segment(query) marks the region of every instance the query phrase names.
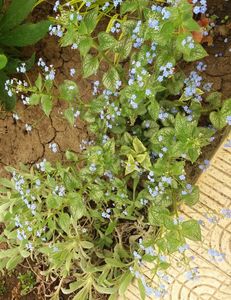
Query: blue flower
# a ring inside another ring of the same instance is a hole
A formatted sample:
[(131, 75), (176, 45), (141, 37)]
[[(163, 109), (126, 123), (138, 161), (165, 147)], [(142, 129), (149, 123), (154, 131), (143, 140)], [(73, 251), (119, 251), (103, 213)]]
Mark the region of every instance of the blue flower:
[(220, 212), (223, 216), (230, 219), (231, 217), (231, 209), (227, 208), (222, 208)]
[(208, 250), (208, 254), (211, 256), (213, 261), (220, 262), (224, 260), (225, 256), (225, 254), (223, 253), (221, 253), (216, 250), (212, 248)]
[(170, 18), (171, 14), (166, 8), (167, 7), (164, 7), (161, 12), (162, 16), (162, 19), (165, 20)]
[(198, 267), (196, 267), (190, 270), (185, 273), (185, 276), (187, 280), (194, 280), (192, 281), (199, 279), (199, 272)]
[(178, 250), (180, 253), (184, 253), (186, 250), (190, 249), (189, 245), (187, 244), (185, 244), (181, 246), (178, 248)]
[(193, 49), (195, 46), (193, 38), (190, 36), (186, 37), (182, 42), (182, 46), (186, 46), (190, 48), (191, 49)]
[(179, 176), (179, 179), (183, 181), (184, 180), (186, 179), (185, 174), (184, 176), (183, 174)]
[(116, 7), (121, 4), (123, 0), (113, 0), (114, 7)]
[(148, 24), (150, 28), (157, 30), (159, 30), (159, 21), (153, 18), (151, 18), (148, 20)]
[(227, 121), (228, 125), (231, 125), (231, 115), (229, 116), (227, 116), (226, 121)]
[(199, 72), (203, 72), (204, 71), (207, 69), (207, 65), (203, 62), (198, 62), (198, 63), (196, 67)]

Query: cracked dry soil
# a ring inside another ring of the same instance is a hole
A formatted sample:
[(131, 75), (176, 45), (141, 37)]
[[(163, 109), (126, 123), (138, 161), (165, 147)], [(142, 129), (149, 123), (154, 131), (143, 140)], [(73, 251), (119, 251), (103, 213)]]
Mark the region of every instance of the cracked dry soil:
[[(41, 159), (45, 158), (50, 161), (62, 160), (66, 150), (79, 151), (79, 146), (82, 139), (86, 139), (87, 135), (87, 130), (85, 124), (78, 118), (76, 122), (75, 127), (71, 127), (63, 117), (62, 112), (65, 108), (65, 104), (55, 100), (53, 109), (49, 118), (45, 116), (40, 107), (26, 107), (19, 100), (15, 109), (20, 118), (16, 123), (14, 120), (11, 113), (0, 112), (0, 176), (4, 175), (4, 166), (8, 165), (17, 166), (21, 163), (29, 164), (33, 164)], [(62, 83), (64, 79), (71, 79), (78, 82), (81, 98), (87, 100), (91, 95), (91, 80), (82, 80), (80, 75), (81, 69), (80, 59), (76, 52), (67, 48), (62, 49), (58, 46), (58, 42), (53, 37), (49, 37), (42, 43), (40, 56), (45, 58), (48, 64), (53, 64), (56, 69), (57, 74), (55, 84), (57, 86)], [(54, 142), (58, 145), (59, 151), (55, 154), (49, 148), (50, 142)], [(33, 128), (31, 132), (27, 133), (24, 128), (26, 123), (32, 125)], [(69, 72), (70, 68), (75, 68), (77, 71), (75, 76), (70, 78)], [(31, 73), (32, 82), (36, 76), (37, 70)]]

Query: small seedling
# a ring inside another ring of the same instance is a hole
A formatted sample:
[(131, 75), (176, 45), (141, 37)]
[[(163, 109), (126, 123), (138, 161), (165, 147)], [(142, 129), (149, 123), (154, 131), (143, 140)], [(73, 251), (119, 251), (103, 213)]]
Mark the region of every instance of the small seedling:
[(18, 277), (18, 279), (20, 283), (21, 289), (21, 296), (29, 294), (34, 287), (36, 283), (36, 279), (34, 274), (30, 271), (25, 272), (27, 273), (22, 274), (20, 273)]

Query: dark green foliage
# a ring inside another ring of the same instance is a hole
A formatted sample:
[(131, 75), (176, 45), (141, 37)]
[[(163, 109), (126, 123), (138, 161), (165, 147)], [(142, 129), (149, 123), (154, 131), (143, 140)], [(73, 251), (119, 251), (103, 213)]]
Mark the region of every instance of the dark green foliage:
[[(4, 5), (4, 1), (0, 1), (0, 71), (0, 101), (4, 106), (5, 110), (10, 110), (14, 107), (16, 100), (14, 95), (10, 97), (8, 95), (4, 88), (5, 81), (9, 78), (8, 76), (12, 74), (16, 73), (16, 69), (22, 61), (20, 53), (15, 47), (22, 47), (35, 44), (37, 42), (45, 35), (48, 30), (50, 23), (49, 21), (42, 21), (35, 24), (31, 23), (23, 23), (29, 14), (32, 10), (37, 1), (35, 0), (12, 0), (9, 6), (5, 9)], [(27, 69), (33, 65), (34, 59), (33, 55), (26, 65)]]

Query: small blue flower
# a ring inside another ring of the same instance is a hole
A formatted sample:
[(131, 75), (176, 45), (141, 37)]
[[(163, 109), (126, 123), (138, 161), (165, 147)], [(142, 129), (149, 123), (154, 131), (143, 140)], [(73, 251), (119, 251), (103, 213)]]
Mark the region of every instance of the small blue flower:
[(146, 89), (145, 94), (147, 95), (145, 96), (150, 96), (151, 94), (151, 90), (150, 89)]
[(231, 209), (227, 208), (222, 208), (220, 212), (225, 218), (229, 218), (230, 220), (231, 216)]
[(159, 21), (153, 18), (150, 18), (148, 22), (149, 27), (156, 30), (159, 30)]
[(198, 62), (198, 63), (196, 67), (199, 72), (203, 72), (204, 71), (207, 69), (207, 65), (203, 62)]
[(231, 115), (229, 116), (227, 116), (226, 121), (227, 121), (228, 125), (231, 125)]
[(133, 254), (134, 258), (141, 260), (142, 259), (141, 255), (136, 252), (138, 251), (134, 251)]
[(70, 76), (72, 76), (72, 77), (76, 74), (76, 70), (73, 68), (71, 68), (70, 71)]
[(179, 179), (183, 181), (184, 180), (186, 179), (185, 174), (184, 176), (183, 174), (179, 176)]
[(221, 253), (216, 250), (212, 248), (208, 250), (208, 254), (212, 257), (212, 260), (218, 262), (222, 262), (224, 260), (225, 256), (225, 254), (223, 253)]
[(195, 46), (193, 38), (190, 36), (186, 37), (182, 42), (182, 46), (186, 46), (191, 49), (193, 49)]
[(186, 272), (185, 275), (186, 279), (189, 280), (193, 280), (191, 281), (198, 280), (199, 278), (199, 271), (198, 267), (196, 267), (192, 269), (191, 270)]
[(162, 16), (162, 19), (165, 20), (169, 19), (171, 15), (170, 11), (168, 11), (166, 7), (164, 7), (161, 12)]

